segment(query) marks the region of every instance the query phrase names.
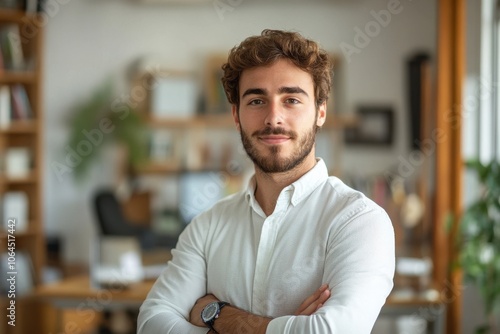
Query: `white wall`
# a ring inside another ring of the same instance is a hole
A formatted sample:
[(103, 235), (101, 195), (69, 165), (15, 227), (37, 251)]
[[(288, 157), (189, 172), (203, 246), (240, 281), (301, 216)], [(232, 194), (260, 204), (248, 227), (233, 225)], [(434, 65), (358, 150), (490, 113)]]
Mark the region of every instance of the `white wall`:
[[(91, 92), (109, 76), (121, 77), (130, 64), (140, 56), (149, 56), (159, 60), (168, 68), (198, 69), (203, 58), (211, 52), (225, 52), (249, 35), (258, 34), (265, 28), (293, 29), (320, 42), (323, 48), (342, 54), (341, 43), (355, 45), (356, 27), (377, 29), (377, 24), (370, 11), (388, 10), (388, 0), (325, 1), (281, 1), (275, 3), (260, 1), (221, 1), (227, 3), (240, 3), (220, 16), (211, 2), (203, 5), (157, 5), (135, 4), (126, 1), (60, 0), (60, 5), (54, 8), (46, 28), (44, 85), (45, 121), (45, 186), (44, 193), (45, 226), (48, 234), (59, 234), (64, 237), (66, 260), (86, 261), (88, 257), (89, 237), (96, 232), (90, 205), (90, 193), (96, 186), (113, 180), (113, 168), (103, 161), (93, 167), (93, 177), (84, 184), (77, 186), (68, 173), (60, 182), (51, 167), (53, 161), (62, 161), (67, 133), (67, 120), (72, 106)], [(393, 105), (396, 112), (396, 140), (391, 148), (384, 149), (348, 148), (343, 163), (345, 167), (362, 173), (381, 172), (398, 162), (397, 157), (408, 154), (408, 150), (405, 60), (415, 50), (426, 50), (435, 56), (436, 30), (436, 4), (431, 1), (408, 1), (400, 1), (397, 8), (400, 13), (392, 15), (389, 22), (374, 32), (367, 46), (360, 49), (358, 54), (353, 54), (349, 63), (343, 56), (342, 64), (346, 80), (343, 84), (346, 111), (353, 111), (358, 103), (381, 103)]]

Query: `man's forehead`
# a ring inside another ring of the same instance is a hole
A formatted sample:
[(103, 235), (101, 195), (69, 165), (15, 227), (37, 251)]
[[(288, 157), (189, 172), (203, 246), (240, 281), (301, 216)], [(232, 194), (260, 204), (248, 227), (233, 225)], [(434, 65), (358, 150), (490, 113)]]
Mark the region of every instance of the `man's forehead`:
[(314, 90), (314, 82), (311, 74), (298, 67), (289, 61), (281, 61), (281, 63), (277, 62), (270, 65), (254, 67), (242, 71), (239, 82), (239, 86), (240, 96), (249, 95), (244, 93), (248, 90), (262, 90), (263, 92), (276, 91), (280, 93), (294, 93), (300, 93)]

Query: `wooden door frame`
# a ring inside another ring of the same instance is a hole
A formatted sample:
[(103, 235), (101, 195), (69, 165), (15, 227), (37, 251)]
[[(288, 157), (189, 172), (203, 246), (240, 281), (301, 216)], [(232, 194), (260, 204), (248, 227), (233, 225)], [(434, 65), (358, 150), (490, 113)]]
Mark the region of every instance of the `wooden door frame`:
[[(465, 70), (466, 0), (440, 0), (438, 4), (438, 43), (436, 117), (436, 126), (440, 134), (436, 147), (436, 184), (434, 238), (433, 242), (435, 271), (434, 277), (447, 308), (447, 333), (461, 334), (460, 324), (462, 304), (462, 281), (460, 271), (453, 265), (457, 258), (456, 240), (459, 230), (458, 218), (462, 211), (462, 189), (463, 163), (461, 142), (462, 112), (462, 94)], [(457, 218), (452, 220), (451, 226), (447, 227), (450, 216)]]

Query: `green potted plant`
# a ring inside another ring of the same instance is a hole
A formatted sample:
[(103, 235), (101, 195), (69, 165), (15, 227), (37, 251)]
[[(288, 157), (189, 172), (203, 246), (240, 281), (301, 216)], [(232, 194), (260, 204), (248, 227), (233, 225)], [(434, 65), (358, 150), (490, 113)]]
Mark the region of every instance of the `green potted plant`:
[(479, 198), (466, 208), (462, 216), (461, 223), (460, 262), (464, 275), (465, 280), (475, 284), (479, 290), (484, 302), (485, 311), (488, 323), (476, 329), (476, 334), (499, 333), (498, 322), (498, 316), (500, 309), (500, 165), (498, 161), (493, 161), (487, 164), (483, 164), (478, 161), (471, 161), (467, 163), (467, 167), (474, 170), (477, 174), (481, 189)]
[(113, 143), (124, 151), (124, 166), (121, 166), (125, 171), (127, 177), (133, 176), (133, 170), (147, 159), (147, 126), (141, 117), (128, 102), (115, 98), (113, 86), (108, 80), (92, 94), (90, 98), (81, 102), (73, 109), (68, 142), (69, 147), (78, 154), (79, 162), (73, 169), (75, 178), (79, 180), (83, 179), (92, 163), (99, 157), (104, 146), (109, 143)]

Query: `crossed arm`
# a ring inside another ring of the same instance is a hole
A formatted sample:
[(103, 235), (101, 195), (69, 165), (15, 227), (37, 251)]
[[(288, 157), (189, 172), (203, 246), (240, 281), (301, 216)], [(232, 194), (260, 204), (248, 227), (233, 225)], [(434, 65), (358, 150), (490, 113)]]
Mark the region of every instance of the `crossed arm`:
[[(222, 309), (218, 319), (215, 322), (214, 327), (218, 333), (225, 333), (229, 334), (247, 332), (258, 334), (265, 334), (268, 324), (273, 319), (265, 317), (258, 316), (242, 310), (232, 305), (228, 305)], [(294, 315), (303, 315), (307, 316), (312, 314), (317, 311), (330, 296), (330, 291), (327, 284), (324, 284), (303, 302), (296, 311)], [(201, 318), (201, 313), (204, 307), (211, 302), (215, 301), (219, 301), (214, 295), (208, 294), (197, 300), (190, 313), (190, 323), (199, 327), (206, 327)]]

